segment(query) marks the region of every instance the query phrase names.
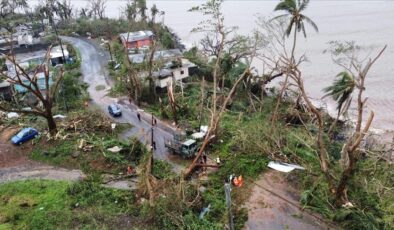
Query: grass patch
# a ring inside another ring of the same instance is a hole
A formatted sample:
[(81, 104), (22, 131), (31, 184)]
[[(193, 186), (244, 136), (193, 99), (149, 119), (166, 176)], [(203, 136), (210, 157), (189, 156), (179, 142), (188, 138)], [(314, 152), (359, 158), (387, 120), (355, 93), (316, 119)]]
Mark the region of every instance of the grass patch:
[[(129, 164), (137, 165), (144, 151), (144, 147), (138, 140), (134, 139), (127, 141), (119, 141), (115, 136), (85, 136), (85, 140), (87, 140), (86, 148), (79, 149), (81, 141), (81, 137), (73, 137), (63, 140), (59, 140), (50, 142), (45, 145), (38, 145), (33, 151), (30, 157), (35, 160), (49, 164), (62, 167), (76, 169), (81, 169), (86, 173), (109, 173), (113, 174), (124, 173)], [(115, 146), (119, 146), (122, 150), (117, 153), (111, 152), (107, 149)]]
[(113, 226), (122, 227), (126, 227), (130, 220), (124, 213), (128, 210), (133, 208), (130, 204), (134, 202), (134, 198), (133, 194), (127, 191), (122, 191), (104, 188), (91, 181), (72, 183), (56, 181), (38, 180), (29, 180), (9, 183), (0, 185), (0, 229), (77, 229), (81, 228), (88, 229), (102, 229), (113, 228)]

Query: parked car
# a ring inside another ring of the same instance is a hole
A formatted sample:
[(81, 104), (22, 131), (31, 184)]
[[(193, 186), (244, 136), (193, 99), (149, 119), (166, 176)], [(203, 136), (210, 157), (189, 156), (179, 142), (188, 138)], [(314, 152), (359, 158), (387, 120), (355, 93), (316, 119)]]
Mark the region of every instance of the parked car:
[(22, 129), (22, 130), (17, 134), (11, 138), (11, 142), (14, 144), (19, 145), (34, 138), (38, 136), (39, 133), (38, 132), (36, 129), (30, 127)]
[(112, 104), (108, 106), (108, 110), (110, 114), (114, 117), (117, 117), (122, 115), (122, 112), (120, 108), (115, 104)]

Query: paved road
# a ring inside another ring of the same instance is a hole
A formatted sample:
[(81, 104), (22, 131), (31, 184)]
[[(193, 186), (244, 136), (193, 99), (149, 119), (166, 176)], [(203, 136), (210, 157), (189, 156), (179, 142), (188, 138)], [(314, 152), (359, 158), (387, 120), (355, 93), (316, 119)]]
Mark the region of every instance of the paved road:
[[(107, 67), (107, 62), (109, 59), (109, 54), (98, 45), (87, 39), (68, 37), (62, 37), (63, 40), (72, 44), (79, 50), (82, 59), (81, 66), (81, 71), (83, 75), (83, 80), (89, 84), (88, 91), (93, 103), (102, 109), (104, 113), (108, 115), (107, 106), (112, 103), (118, 104), (122, 110), (122, 118), (116, 118), (116, 122), (133, 124), (133, 128), (124, 133), (124, 137), (136, 136), (144, 143), (151, 145), (151, 114), (144, 112), (140, 112), (143, 121), (139, 121), (137, 117), (137, 106), (129, 102), (124, 98), (122, 99), (112, 98), (106, 95), (113, 84), (109, 77)], [(154, 140), (156, 143), (157, 148), (154, 152), (154, 157), (157, 159), (166, 160), (174, 166), (175, 170), (179, 172), (183, 167), (173, 161), (178, 159), (176, 156), (170, 155), (164, 145), (164, 141), (173, 138), (173, 134), (177, 131), (172, 127), (157, 119), (157, 125), (154, 129)], [(106, 88), (103, 90), (97, 90), (97, 86)]]

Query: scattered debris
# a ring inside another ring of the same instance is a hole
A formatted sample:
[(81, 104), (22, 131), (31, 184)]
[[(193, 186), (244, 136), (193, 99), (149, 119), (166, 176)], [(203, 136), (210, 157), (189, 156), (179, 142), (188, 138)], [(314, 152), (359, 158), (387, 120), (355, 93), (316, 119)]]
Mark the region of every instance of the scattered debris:
[(344, 208), (352, 208), (355, 206), (350, 202), (349, 201), (347, 202), (341, 206)]
[(113, 153), (117, 153), (121, 151), (123, 149), (118, 146), (114, 146), (114, 147), (106, 149), (109, 151)]
[(18, 118), (19, 116), (19, 114), (15, 112), (11, 112), (7, 114), (7, 118), (11, 119), (12, 118)]
[(269, 167), (278, 171), (285, 172), (287, 173), (293, 171), (295, 169), (303, 170), (306, 169), (298, 165), (285, 163), (279, 162), (270, 161), (268, 165), (268, 167)]
[(56, 114), (58, 115), (54, 115), (53, 118), (56, 119), (64, 119), (68, 116), (65, 116), (60, 114)]
[(85, 146), (86, 141), (84, 139), (80, 139), (79, 141), (78, 148), (81, 149)]
[(200, 126), (200, 132), (207, 133), (208, 131), (208, 126)]
[(203, 132), (196, 132), (198, 133), (194, 133), (190, 136), (194, 139), (197, 140), (201, 139), (205, 137), (205, 133)]
[(210, 210), (211, 205), (209, 204), (207, 207), (203, 208), (199, 216), (199, 219), (203, 219), (206, 213), (208, 213)]
[(200, 131), (192, 134), (191, 137), (196, 140), (203, 139), (205, 136), (208, 130), (208, 126), (200, 126)]
[(201, 186), (198, 188), (199, 192), (204, 193), (206, 191), (206, 187), (202, 186)]

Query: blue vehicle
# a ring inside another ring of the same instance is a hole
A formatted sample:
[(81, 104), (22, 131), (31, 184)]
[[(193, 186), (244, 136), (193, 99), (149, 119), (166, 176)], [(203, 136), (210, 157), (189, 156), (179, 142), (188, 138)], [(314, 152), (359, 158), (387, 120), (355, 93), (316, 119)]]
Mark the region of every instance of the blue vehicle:
[(11, 142), (14, 144), (19, 145), (34, 138), (38, 136), (39, 133), (38, 132), (36, 129), (30, 127), (22, 129), (22, 130), (17, 134), (11, 138)]
[(115, 104), (112, 104), (108, 106), (108, 110), (110, 114), (114, 117), (117, 117), (122, 115), (122, 112), (120, 108)]

